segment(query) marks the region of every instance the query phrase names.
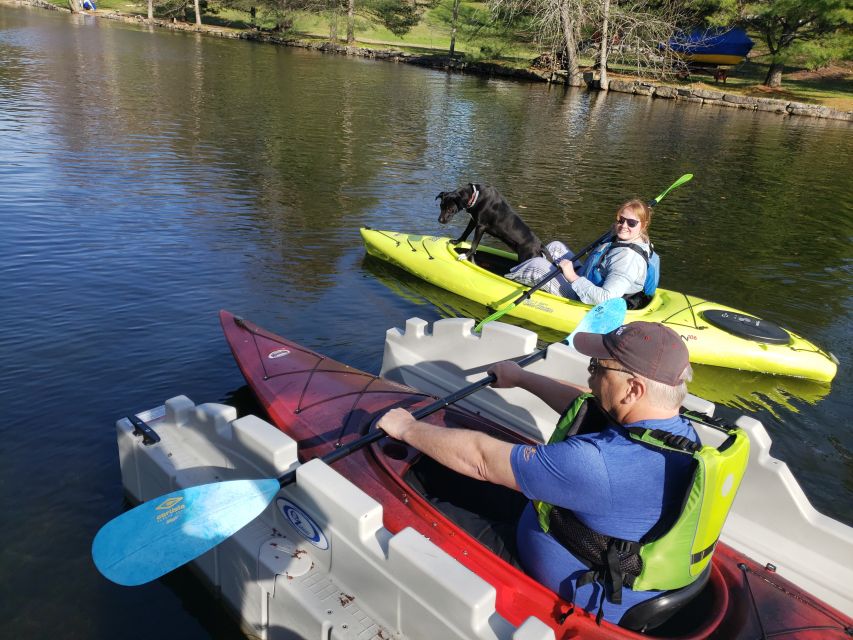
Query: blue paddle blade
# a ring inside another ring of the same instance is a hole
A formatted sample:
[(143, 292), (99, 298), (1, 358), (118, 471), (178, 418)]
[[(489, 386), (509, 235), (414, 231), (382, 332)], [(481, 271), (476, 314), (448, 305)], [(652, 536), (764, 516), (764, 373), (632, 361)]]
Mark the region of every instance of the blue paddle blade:
[(627, 307), (626, 301), (622, 298), (614, 298), (606, 301), (592, 308), (568, 337), (565, 342), (574, 348), (574, 337), (578, 332), (604, 334), (619, 328), (624, 323)]
[(269, 504), (280, 489), (279, 480), (273, 479), (231, 481), (198, 486), (174, 492), (144, 503), (105, 524), (96, 535), (92, 547), (93, 560), (99, 571), (112, 582), (127, 586), (136, 586), (152, 581), (196, 558), (226, 539), (257, 517)]

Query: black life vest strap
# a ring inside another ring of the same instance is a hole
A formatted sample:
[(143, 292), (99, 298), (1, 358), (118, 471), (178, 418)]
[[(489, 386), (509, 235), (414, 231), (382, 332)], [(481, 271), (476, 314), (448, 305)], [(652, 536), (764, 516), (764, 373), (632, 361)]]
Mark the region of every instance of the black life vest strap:
[[(638, 439), (647, 434), (656, 440), (660, 441), (667, 448), (689, 454), (693, 454), (701, 449), (701, 446), (692, 440), (684, 436), (680, 436), (664, 430), (657, 429), (651, 430), (638, 427), (629, 427), (625, 429)], [(653, 442), (640, 441), (647, 445), (660, 448), (660, 445)]]
[[(610, 248), (601, 256), (600, 265), (604, 258), (612, 249), (620, 247), (626, 247), (639, 254), (644, 260), (648, 270), (651, 256), (654, 252), (653, 245), (650, 244), (650, 253), (647, 254), (645, 251), (634, 243), (617, 242), (612, 242)], [(626, 301), (629, 310), (632, 310), (644, 307), (650, 302), (651, 296), (647, 295), (642, 289), (634, 294), (626, 294), (622, 296)]]
[(648, 253), (640, 247), (635, 244), (637, 243), (620, 242), (616, 241), (611, 243), (611, 246), (605, 254), (605, 255), (615, 248), (622, 247), (626, 247), (638, 253), (645, 261), (648, 266), (651, 255), (654, 251), (653, 245), (650, 244), (650, 252)]
[(582, 523), (572, 511), (556, 506), (551, 511), (549, 522), (549, 531), (556, 540), (590, 569), (575, 581), (578, 588), (594, 582), (599, 583), (602, 589), (602, 597), (597, 618), (599, 621), (603, 613), (603, 601), (605, 597), (615, 604), (621, 604), (623, 586), (632, 588), (635, 580), (642, 570), (642, 560), (639, 555), (641, 543), (607, 536), (598, 532)]

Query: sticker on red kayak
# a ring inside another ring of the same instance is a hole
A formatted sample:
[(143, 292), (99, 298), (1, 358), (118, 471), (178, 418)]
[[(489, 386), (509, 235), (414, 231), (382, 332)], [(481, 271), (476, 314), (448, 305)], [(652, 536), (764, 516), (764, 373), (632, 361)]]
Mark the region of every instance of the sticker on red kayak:
[(288, 500), (283, 498), (279, 498), (276, 503), (281, 512), (287, 520), (296, 530), (301, 535), (313, 545), (319, 549), (324, 550), (329, 548), (329, 543), (321, 528), (315, 523), (311, 517), (295, 504)]
[(270, 359), (274, 359), (286, 356), (290, 354), (290, 350), (282, 348), (283, 349), (277, 349), (269, 353), (267, 357)]

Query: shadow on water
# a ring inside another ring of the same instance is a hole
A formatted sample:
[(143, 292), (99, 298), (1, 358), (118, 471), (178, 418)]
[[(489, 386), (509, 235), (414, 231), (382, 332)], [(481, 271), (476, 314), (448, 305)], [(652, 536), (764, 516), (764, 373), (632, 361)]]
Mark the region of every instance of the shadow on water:
[[(715, 403), (746, 412), (765, 410), (778, 418), (780, 410), (799, 412), (798, 404), (804, 402), (813, 406), (830, 392), (830, 385), (804, 379), (769, 375), (754, 372), (703, 365), (694, 365), (694, 378), (690, 386), (691, 393)], [(391, 291), (419, 306), (432, 305), (442, 318), (469, 317), (479, 321), (491, 313), (486, 307), (426, 282), (403, 270), (371, 256), (366, 256), (362, 266)], [(537, 332), (541, 345), (562, 340), (566, 336), (556, 331), (506, 315), (499, 320)]]

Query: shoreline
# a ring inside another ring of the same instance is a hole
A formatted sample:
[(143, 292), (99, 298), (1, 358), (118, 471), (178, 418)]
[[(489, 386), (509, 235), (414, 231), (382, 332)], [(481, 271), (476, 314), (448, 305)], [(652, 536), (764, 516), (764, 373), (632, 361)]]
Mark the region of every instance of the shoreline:
[[(414, 54), (394, 49), (374, 49), (367, 47), (354, 47), (323, 41), (316, 41), (284, 37), (256, 30), (244, 30), (182, 22), (157, 18), (150, 20), (141, 15), (127, 14), (114, 10), (84, 11), (85, 15), (128, 23), (148, 25), (175, 31), (192, 32), (207, 36), (251, 41), (313, 50), (329, 53), (416, 65), (432, 69), (490, 77), (499, 77), (533, 82), (566, 85), (564, 72), (512, 68), (492, 63), (468, 62), (447, 56)], [(747, 96), (701, 87), (678, 87), (639, 79), (633, 80), (620, 77), (614, 77), (608, 81), (608, 91), (693, 104), (715, 106), (773, 113), (784, 116), (803, 116), (840, 121), (853, 122), (853, 110), (843, 111), (825, 106), (780, 99)], [(69, 13), (69, 9), (59, 7), (44, 0), (0, 0), (3, 4), (22, 5)], [(587, 90), (601, 90), (600, 83), (590, 70), (583, 74)]]

